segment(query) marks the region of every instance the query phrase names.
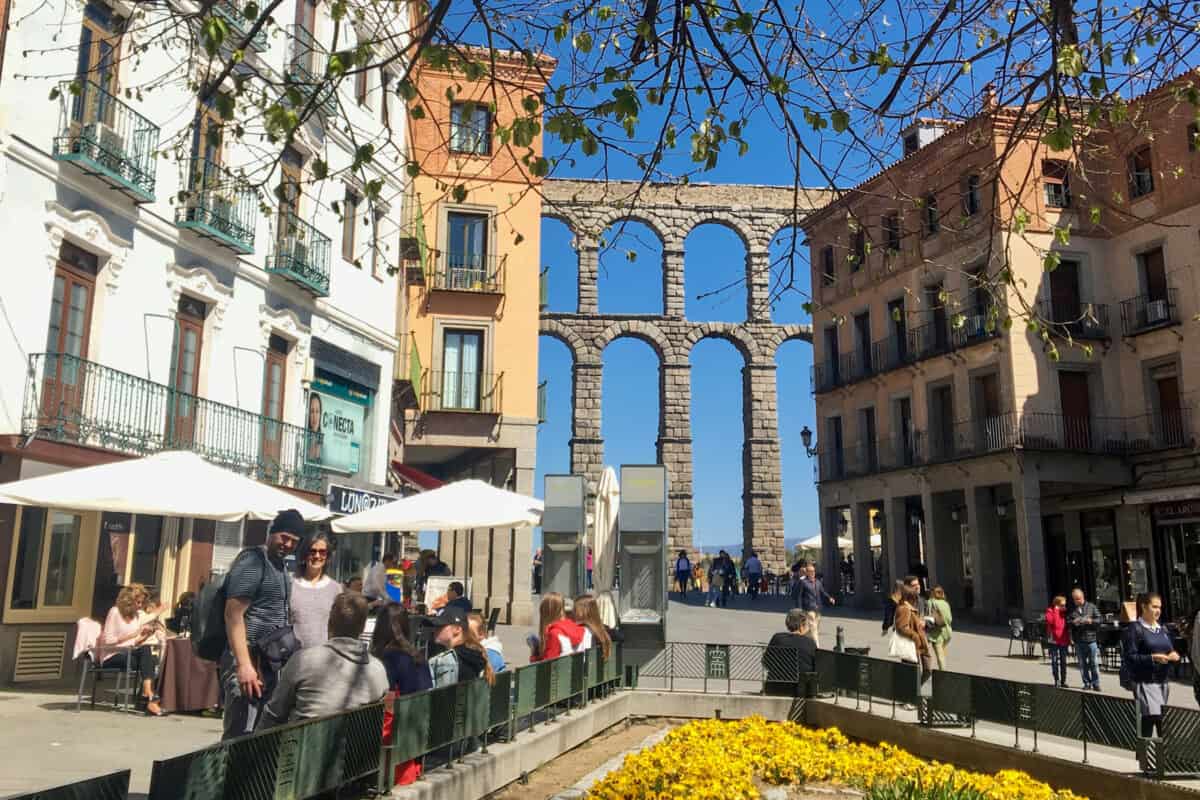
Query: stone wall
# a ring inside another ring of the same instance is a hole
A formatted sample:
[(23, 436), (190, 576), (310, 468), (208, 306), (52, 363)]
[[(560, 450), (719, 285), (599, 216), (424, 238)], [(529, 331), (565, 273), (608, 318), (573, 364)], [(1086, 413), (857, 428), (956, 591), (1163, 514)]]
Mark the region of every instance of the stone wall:
[[(574, 313), (542, 313), (541, 333), (561, 340), (574, 356), (571, 469), (586, 476), (593, 490), (604, 468), (601, 428), (602, 351), (616, 338), (631, 337), (647, 342), (660, 360), (660, 427), (657, 445), (658, 461), (667, 467), (670, 480), (671, 550), (692, 549), (692, 445), (690, 411), (690, 351), (698, 340), (720, 337), (732, 343), (744, 358), (743, 381), (743, 545), (758, 552), (767, 569), (781, 570), (788, 560), (783, 543), (780, 454), (774, 356), (779, 345), (794, 338), (812, 342), (810, 325), (776, 325), (770, 321), (769, 244), (780, 230), (797, 225), (807, 213), (825, 203), (829, 193), (785, 187), (705, 184), (670, 185), (566, 180), (548, 180), (544, 185), (543, 215), (561, 220), (571, 229), (578, 258), (578, 310)], [(747, 310), (745, 323), (691, 322), (684, 318), (684, 241), (693, 227), (716, 222), (733, 230), (746, 245)], [(663, 241), (663, 315), (599, 314), (597, 284), (600, 238), (607, 227), (622, 220), (643, 222)]]

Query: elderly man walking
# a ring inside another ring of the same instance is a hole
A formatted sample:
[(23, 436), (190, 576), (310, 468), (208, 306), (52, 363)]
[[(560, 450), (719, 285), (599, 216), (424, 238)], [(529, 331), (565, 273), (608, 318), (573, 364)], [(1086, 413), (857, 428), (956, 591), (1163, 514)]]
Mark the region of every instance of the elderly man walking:
[(805, 569), (805, 574), (800, 578), (798, 589), (799, 608), (803, 610), (808, 620), (808, 634), (812, 639), (815, 645), (819, 648), (819, 627), (821, 616), (821, 606), (822, 600), (830, 606), (835, 605), (835, 599), (826, 592), (822, 581), (817, 577), (815, 564), (810, 562)]

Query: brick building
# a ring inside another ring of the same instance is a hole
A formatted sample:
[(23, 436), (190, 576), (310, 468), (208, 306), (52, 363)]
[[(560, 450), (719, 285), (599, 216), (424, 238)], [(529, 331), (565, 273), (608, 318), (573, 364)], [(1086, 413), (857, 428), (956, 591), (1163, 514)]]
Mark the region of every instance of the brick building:
[[(1091, 132), (1069, 152), (1050, 151), (1017, 109), (997, 108), (986, 95), (980, 113), (960, 125), (922, 119), (905, 133), (902, 158), (808, 219), (814, 309), (814, 369), (821, 524), (826, 532), (825, 574), (837, 575), (835, 535), (852, 537), (856, 571), (860, 604), (876, 605), (892, 579), (914, 570), (945, 587), (953, 607), (989, 620), (1040, 612), (1052, 596), (1080, 586), (1108, 612), (1145, 590), (1162, 592), (1171, 618), (1194, 613), (1200, 601), (1200, 475), (1197, 471), (1190, 362), (1196, 359), (1200, 201), (1195, 109), (1178, 95), (1198, 79), (1190, 73), (1130, 102), (1128, 123)], [(1026, 309), (1041, 323), (1026, 325)]]

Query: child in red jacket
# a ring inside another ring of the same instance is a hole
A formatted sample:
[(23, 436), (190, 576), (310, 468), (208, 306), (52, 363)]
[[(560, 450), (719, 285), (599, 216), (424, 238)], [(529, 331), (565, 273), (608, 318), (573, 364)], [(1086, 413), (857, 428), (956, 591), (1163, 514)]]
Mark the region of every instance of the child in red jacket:
[(1049, 650), (1054, 686), (1062, 688), (1067, 688), (1066, 675), (1066, 669), (1068, 652), (1071, 639), (1066, 620), (1066, 598), (1060, 595), (1054, 597), (1046, 612), (1047, 646)]

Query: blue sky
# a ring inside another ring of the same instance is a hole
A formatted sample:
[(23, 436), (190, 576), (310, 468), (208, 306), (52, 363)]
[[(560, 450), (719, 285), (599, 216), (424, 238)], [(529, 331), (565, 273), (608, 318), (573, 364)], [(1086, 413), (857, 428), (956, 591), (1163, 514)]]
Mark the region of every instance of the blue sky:
[[(705, 339), (692, 350), (692, 420), (694, 492), (694, 543), (707, 546), (740, 543), (742, 527), (742, 357), (728, 342)], [(606, 464), (655, 463), (658, 428), (658, 359), (647, 344), (621, 338), (604, 350), (602, 425)], [(778, 350), (777, 366), (786, 537), (806, 538), (818, 532), (813, 466), (799, 441), (803, 425), (815, 429), (809, 379), (812, 352), (808, 343), (790, 342)], [(726, 285), (744, 275), (745, 249), (737, 235), (717, 224), (695, 228), (685, 242), (685, 310), (689, 321), (741, 321), (745, 319), (745, 287), (743, 283), (700, 301), (696, 296)], [(600, 262), (599, 301), (602, 313), (662, 313), (661, 244), (650, 230), (639, 223), (626, 223), (622, 229), (610, 228)], [(535, 492), (542, 495), (544, 475), (570, 472), (571, 356), (564, 344), (541, 336), (539, 348), (539, 377), (548, 382), (548, 421), (539, 427)], [(576, 259), (565, 224), (548, 219), (542, 226), (541, 265), (549, 267), (549, 310), (576, 310)], [(778, 160), (765, 150), (759, 157), (734, 158), (702, 177), (710, 182), (779, 183)], [(809, 278), (806, 271), (797, 289), (780, 297), (771, 317), (777, 323), (810, 322), (801, 305), (807, 300)], [(772, 246), (774, 263), (791, 247), (791, 233), (783, 233)], [(592, 177), (585, 169), (555, 173)], [(625, 255), (631, 249), (638, 255), (632, 262)]]

